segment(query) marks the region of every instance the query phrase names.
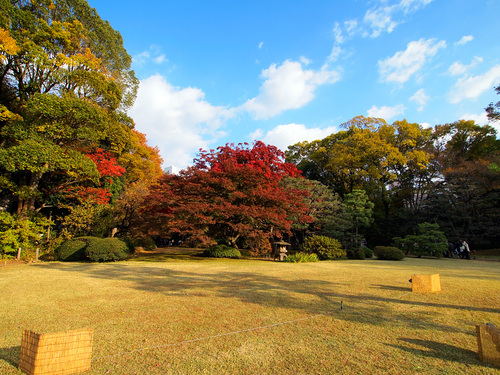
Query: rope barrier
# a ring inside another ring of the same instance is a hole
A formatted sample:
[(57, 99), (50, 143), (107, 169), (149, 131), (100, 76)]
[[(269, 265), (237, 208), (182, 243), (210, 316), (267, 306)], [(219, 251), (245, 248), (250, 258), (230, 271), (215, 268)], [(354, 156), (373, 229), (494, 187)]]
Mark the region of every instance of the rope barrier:
[[(207, 336), (168, 344), (164, 344), (148, 347), (136, 349), (129, 351), (106, 356), (104, 356), (92, 359), (93, 362), (105, 359), (151, 350), (171, 347), (217, 338), (249, 332), (259, 330), (269, 329), (274, 327), (315, 319), (319, 317), (323, 317), (334, 314), (334, 311), (327, 313), (316, 314), (308, 317), (291, 320), (273, 324), (228, 332), (216, 335)], [(349, 309), (343, 301), (340, 301), (340, 311), (344, 312)], [(400, 300), (403, 296), (411, 294), (411, 292), (404, 292), (395, 297)], [(364, 301), (363, 304), (377, 304), (381, 302), (369, 301)], [(429, 323), (422, 323), (423, 324), (432, 325)]]
[(317, 314), (312, 316), (278, 323), (273, 324), (265, 326), (256, 327), (235, 331), (214, 335), (199, 338), (177, 342), (175, 343), (158, 345), (150, 347), (135, 349), (131, 351), (105, 356), (93, 359), (92, 361), (96, 361), (104, 359), (111, 358), (128, 354), (131, 354), (148, 350), (154, 350), (154, 349), (171, 347), (195, 342), (207, 340), (226, 336), (239, 334), (253, 331), (267, 329), (283, 325), (290, 324), (301, 321), (311, 320), (321, 316), (325, 316), (328, 314)]

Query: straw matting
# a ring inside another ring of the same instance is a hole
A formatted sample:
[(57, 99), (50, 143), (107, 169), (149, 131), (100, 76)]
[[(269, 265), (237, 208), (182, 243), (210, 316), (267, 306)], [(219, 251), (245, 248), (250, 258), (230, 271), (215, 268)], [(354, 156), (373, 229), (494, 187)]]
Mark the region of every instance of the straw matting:
[(418, 293), (431, 293), (441, 291), (440, 276), (439, 274), (435, 274), (431, 275), (412, 275), (412, 291)]
[(482, 325), (476, 325), (476, 334), (478, 346), (478, 351), (480, 360), (496, 366), (500, 367), (500, 329), (490, 325), (480, 324)]
[(86, 371), (90, 369), (92, 345), (93, 330), (79, 330), (48, 334), (41, 334), (28, 330), (24, 330), (23, 333), (19, 366), (20, 370), (30, 375), (63, 375)]

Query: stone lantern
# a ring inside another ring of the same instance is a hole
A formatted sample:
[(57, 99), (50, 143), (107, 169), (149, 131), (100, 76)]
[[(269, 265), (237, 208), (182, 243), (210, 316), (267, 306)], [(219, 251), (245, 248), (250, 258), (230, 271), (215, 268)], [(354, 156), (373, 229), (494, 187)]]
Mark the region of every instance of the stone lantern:
[(278, 241), (273, 243), (274, 251), (274, 260), (279, 259), (279, 261), (283, 261), (287, 256), (287, 246), (291, 246), (291, 244), (284, 241)]

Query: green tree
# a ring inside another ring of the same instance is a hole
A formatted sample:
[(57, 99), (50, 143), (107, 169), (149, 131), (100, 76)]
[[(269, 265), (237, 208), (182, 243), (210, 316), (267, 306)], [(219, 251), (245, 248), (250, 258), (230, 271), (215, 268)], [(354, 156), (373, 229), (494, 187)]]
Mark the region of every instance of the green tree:
[(359, 116), (341, 125), (344, 129), (323, 139), (309, 143), (305, 142), (289, 147), (287, 154), (287, 160), (296, 164), (304, 173), (307, 178), (318, 180), (329, 186), (342, 197), (355, 189), (363, 189), (368, 192), (382, 196), (386, 194), (388, 185), (397, 181), (398, 176), (410, 168), (424, 168), (428, 162), (426, 154), (417, 148), (423, 129), (415, 124), (409, 124), (405, 121), (389, 125), (382, 119)]
[(471, 121), (465, 121), (461, 120), (451, 124), (436, 126), (433, 136), (436, 147), (434, 154), (434, 159), (439, 168), (440, 175), (435, 181), (434, 188), (428, 193), (426, 216), (420, 219), (437, 221), (449, 239), (467, 238), (476, 246), (484, 246), (488, 243), (495, 244), (498, 240), (500, 214), (497, 208), (500, 204), (500, 175), (495, 172), (494, 166), (498, 163), (500, 155), (500, 142), (497, 138), (497, 134), (494, 128), (490, 126), (480, 126)]
[(443, 232), (439, 228), (439, 224), (426, 222), (418, 225), (418, 234), (414, 235), (408, 235), (403, 238), (398, 237), (393, 239), (395, 244), (398, 248), (404, 249), (417, 256), (428, 255), (435, 256), (441, 258), (448, 248), (447, 240)]
[(0, 211), (0, 258), (11, 257), (20, 250), (33, 252), (36, 248), (42, 246), (42, 241), (46, 239), (45, 234), (52, 223), (48, 220), (39, 217), (27, 218), (21, 218), (16, 215), (12, 215), (4, 211)]
[(311, 254), (311, 253), (316, 254), (322, 260), (330, 260), (337, 259), (346, 255), (346, 252), (342, 248), (341, 243), (336, 239), (325, 236), (312, 235), (307, 237), (301, 247), (301, 249), (303, 252)]
[(353, 223), (354, 232), (352, 245), (355, 249), (361, 246), (361, 237), (359, 233), (359, 229), (369, 227), (373, 221), (373, 210), (374, 204), (369, 199), (365, 191), (359, 189), (355, 189), (344, 198), (344, 204), (346, 207), (346, 211)]
[[(488, 119), (491, 121), (500, 121), (500, 101), (495, 104), (493, 102), (489, 104), (489, 106), (485, 109), (488, 114)], [(499, 95), (500, 93), (500, 85), (495, 88), (495, 90)]]
[(339, 196), (325, 185), (318, 181), (299, 178), (286, 177), (281, 180), (281, 187), (291, 190), (305, 191), (309, 193), (302, 198), (308, 210), (306, 214), (314, 219), (313, 223), (301, 222), (295, 219), (292, 228), (295, 240), (299, 243), (303, 243), (307, 235), (319, 235), (328, 236), (334, 238), (340, 238), (347, 229), (351, 228), (350, 218), (346, 211), (345, 207)]
[(91, 156), (103, 148), (111, 158), (129, 150), (133, 121), (123, 112), (133, 103), (138, 83), (130, 67), (131, 59), (124, 48), (121, 36), (83, 0), (11, 0), (0, 0), (4, 16), (0, 18), (0, 115), (0, 191), (8, 199), (1, 204), (10, 211), (23, 215), (45, 209), (58, 213), (56, 208), (68, 203), (68, 188), (108, 189), (99, 167)]

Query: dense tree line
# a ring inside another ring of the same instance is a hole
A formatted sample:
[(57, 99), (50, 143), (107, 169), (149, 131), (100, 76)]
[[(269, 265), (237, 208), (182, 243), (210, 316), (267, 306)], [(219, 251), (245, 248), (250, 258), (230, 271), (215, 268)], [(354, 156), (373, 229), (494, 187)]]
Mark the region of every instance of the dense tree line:
[(459, 238), (468, 238), (476, 247), (493, 247), (500, 239), (500, 189), (500, 175), (498, 169), (500, 153), (500, 142), (493, 127), (476, 125), (473, 121), (459, 121), (426, 129), (418, 124), (411, 124), (405, 120), (387, 124), (383, 119), (362, 117), (357, 117), (342, 125), (343, 130), (317, 141), (298, 143), (287, 150), (287, 160), (296, 164), (308, 179), (320, 181), (342, 197), (356, 189), (364, 190), (374, 204), (374, 223), (364, 232), (371, 245), (390, 243), (393, 238), (415, 233), (419, 224), (427, 222), (437, 223), (449, 240), (455, 241)]
[[(135, 98), (138, 82), (130, 68), (131, 59), (124, 48), (121, 36), (83, 0), (0, 0), (0, 141), (0, 239), (3, 254), (19, 247), (35, 247), (51, 238), (64, 237), (96, 230), (103, 216), (123, 216), (124, 220), (109, 224), (124, 227), (128, 204), (124, 191), (139, 190), (161, 174), (158, 150), (147, 146), (144, 135), (134, 130), (133, 120), (125, 114)], [(123, 212), (106, 213), (108, 203), (121, 201)], [(100, 231), (112, 230), (101, 226)]]
[[(67, 238), (90, 235), (105, 237), (115, 233), (137, 244), (149, 244), (152, 237), (178, 240), (192, 246), (207, 246), (217, 243), (246, 249), (255, 254), (269, 252), (272, 241), (285, 240), (297, 247), (313, 234), (338, 239), (346, 249), (359, 249), (367, 239), (369, 245), (387, 245), (416, 234), (437, 237), (441, 230), (450, 241), (465, 236), (475, 248), (497, 246), (500, 236), (500, 144), (493, 126), (479, 126), (472, 121), (461, 121), (429, 128), (403, 120), (389, 124), (382, 119), (359, 116), (341, 125), (341, 130), (323, 139), (292, 145), (285, 153), (261, 142), (221, 146), (215, 150), (201, 151), (193, 165), (177, 175), (163, 174), (158, 150), (147, 145), (145, 135), (136, 131), (127, 111), (134, 101), (138, 84), (120, 35), (83, 0), (0, 0), (0, 197), (0, 256), (11, 256), (20, 248), (31, 251), (38, 246), (50, 251)], [(499, 121), (499, 102), (486, 107), (489, 119)]]

